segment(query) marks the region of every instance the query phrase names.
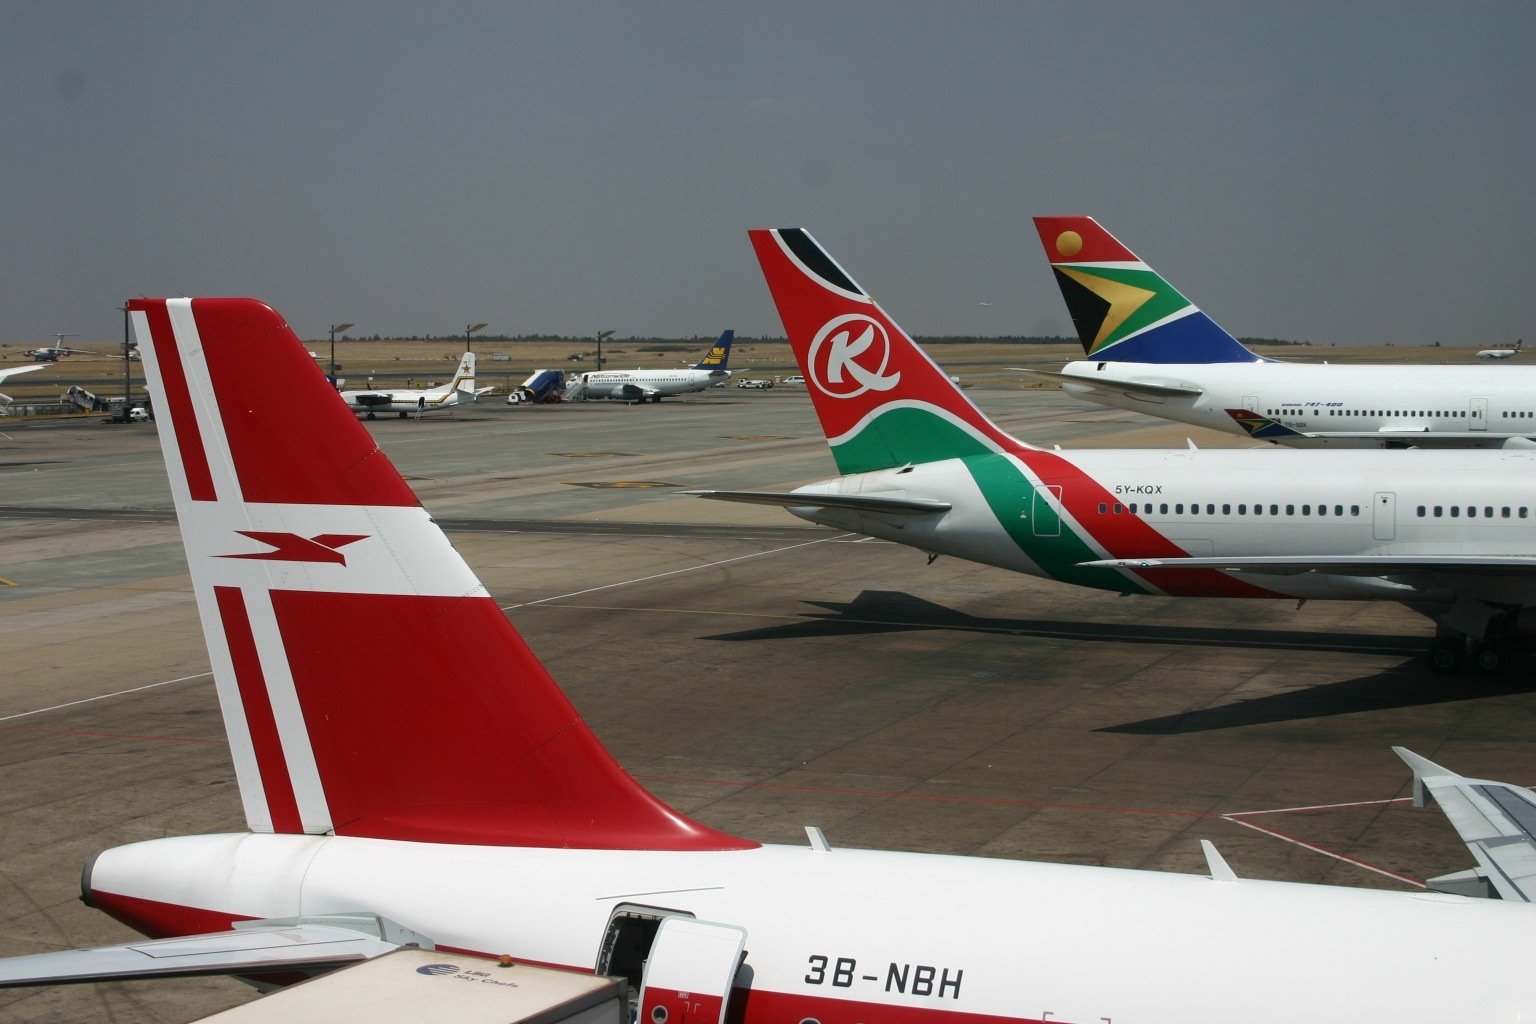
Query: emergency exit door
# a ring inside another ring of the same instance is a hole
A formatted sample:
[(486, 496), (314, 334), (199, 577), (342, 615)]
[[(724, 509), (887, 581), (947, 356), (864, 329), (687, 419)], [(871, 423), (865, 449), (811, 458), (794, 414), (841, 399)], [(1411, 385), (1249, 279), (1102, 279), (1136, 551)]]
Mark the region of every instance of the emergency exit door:
[(746, 931), (740, 927), (673, 916), (662, 919), (646, 963), (640, 997), (639, 1024), (723, 1024), (732, 986), (745, 947)]

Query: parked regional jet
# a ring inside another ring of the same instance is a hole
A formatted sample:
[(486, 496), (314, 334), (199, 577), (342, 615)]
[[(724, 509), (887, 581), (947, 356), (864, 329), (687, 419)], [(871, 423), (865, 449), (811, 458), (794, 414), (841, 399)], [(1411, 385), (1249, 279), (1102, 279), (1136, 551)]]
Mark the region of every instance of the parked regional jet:
[[(42, 363), (17, 367), (0, 369), (0, 384), (10, 377), (46, 368)], [(12, 397), (0, 392), (0, 407), (12, 405)]]
[(1015, 439), (991, 422), (804, 229), (752, 230), (751, 238), (841, 476), (788, 492), (690, 492), (713, 498), (781, 505), (810, 521), (899, 543), (1025, 573), (1128, 594), (1282, 598), (1388, 599), (1433, 610), (1440, 633), (1430, 653), (1437, 668), (1456, 669), (1467, 654), (1488, 671), (1506, 662), (1510, 641), (1536, 622), (1536, 452), (1484, 451), (1126, 450), (1046, 451)]
[[(1208, 875), (831, 848), (816, 831), (805, 847), (767, 846), (696, 823), (657, 801), (611, 758), (365, 430), (344, 412), (279, 315), (249, 299), (131, 299), (128, 307), (162, 425), (160, 434), (249, 830), (233, 834), (151, 839), (97, 853), (82, 874), (84, 901), (152, 937), (189, 937), (0, 961), (0, 984), (22, 984), (179, 974), (288, 975), (377, 955), (407, 943), (631, 978), (640, 989), (635, 1019), (652, 1024), (931, 1022), (1131, 1021), (1137, 1024), (1288, 1024), (1301, 1019), (1516, 1024), (1536, 1013), (1527, 971), (1536, 954), (1531, 906), (1463, 895), (1342, 888), (1240, 878), (1207, 842)], [(1531, 793), (1490, 787), (1414, 761), (1419, 788), (1486, 812), (1471, 843), (1502, 829), (1502, 862), (1478, 858), (1485, 874), (1532, 850), (1518, 834)], [(875, 367), (846, 332), (833, 338), (818, 388), (884, 388), (915, 371), (907, 364)], [(911, 405), (924, 424), (969, 435), (970, 429)], [(288, 396), (286, 417), (267, 415), (273, 385)]]
[(671, 370), (599, 370), (579, 374), (576, 390), (567, 392), (567, 398), (592, 398), (615, 399), (639, 403), (659, 403), (662, 398), (703, 391), (715, 383), (724, 381), (731, 376), (728, 364), (735, 331), (729, 329), (724, 331), (709, 352), (697, 363), (690, 367)]
[(1519, 339), (1512, 348), (1501, 348), (1480, 350), (1474, 355), (1478, 360), (1503, 360), (1511, 358), (1519, 354), (1523, 345), (1523, 339)]
[(490, 391), (490, 387), (475, 389), (476, 358), (474, 352), (465, 352), (450, 383), (429, 389), (368, 390), (339, 391), (341, 398), (356, 412), (363, 412), (369, 420), (375, 419), (376, 413), (397, 413), (400, 418), (476, 401), (480, 395)]
[(1080, 399), (1295, 447), (1536, 447), (1536, 366), (1491, 368), (1472, 365), (1308, 364), (1267, 360), (1244, 347), (1094, 220), (1080, 217), (1036, 217), (1034, 223), (1088, 358), (1068, 363), (1060, 373), (1036, 370), (1022, 371), (1059, 382), (1065, 392)]

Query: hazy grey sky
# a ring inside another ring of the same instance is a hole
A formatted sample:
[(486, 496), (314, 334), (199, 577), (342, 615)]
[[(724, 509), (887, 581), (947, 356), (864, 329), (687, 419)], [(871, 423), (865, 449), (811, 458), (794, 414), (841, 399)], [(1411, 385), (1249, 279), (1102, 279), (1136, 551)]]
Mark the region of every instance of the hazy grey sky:
[(1536, 4), (1529, 3), (604, 3), (84, 3), (0, 1), (0, 342), (39, 342), (57, 330), (108, 341), (120, 336), (119, 302), (131, 294), (252, 294), (273, 303), (304, 337), (319, 337), (332, 320), (356, 320), (358, 333), (448, 333), (481, 319), (495, 331), (684, 336), (782, 331), (743, 232), (754, 226), (807, 226), (910, 332), (929, 334), (1069, 333), (1069, 323), (1027, 218), (1035, 214), (1093, 214), (1233, 333), (1347, 343), (1488, 345), (1536, 335)]

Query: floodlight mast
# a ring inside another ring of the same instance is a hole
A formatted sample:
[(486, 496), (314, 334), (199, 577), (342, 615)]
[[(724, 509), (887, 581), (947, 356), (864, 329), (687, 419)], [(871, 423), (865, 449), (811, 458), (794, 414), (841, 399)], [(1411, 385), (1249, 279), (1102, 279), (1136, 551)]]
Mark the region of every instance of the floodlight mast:
[(603, 369), (602, 343), (607, 338), (612, 336), (617, 332), (614, 330), (603, 330), (596, 333), (597, 351), (596, 359), (597, 363), (596, 367), (599, 372)]
[(466, 325), (465, 333), (466, 341), (466, 351), (472, 351), (471, 346), (471, 335), (489, 325), (485, 322)]
[(337, 333), (343, 333), (354, 326), (353, 322), (352, 323), (332, 324), (329, 329), (330, 339), (330, 362), (329, 373), (333, 382), (339, 369), (335, 359), (335, 342)]

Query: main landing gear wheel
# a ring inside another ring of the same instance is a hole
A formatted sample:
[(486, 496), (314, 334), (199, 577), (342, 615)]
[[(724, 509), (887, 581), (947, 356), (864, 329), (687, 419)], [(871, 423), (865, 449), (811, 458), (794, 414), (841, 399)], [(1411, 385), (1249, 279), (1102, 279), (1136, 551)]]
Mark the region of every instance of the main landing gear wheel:
[(1427, 654), (1428, 663), (1434, 672), (1447, 674), (1456, 672), (1462, 667), (1465, 651), (1465, 642), (1455, 638), (1439, 638), (1432, 643)]
[(371, 412), (367, 412), (365, 418), (368, 420), (375, 420), (375, 413)]

